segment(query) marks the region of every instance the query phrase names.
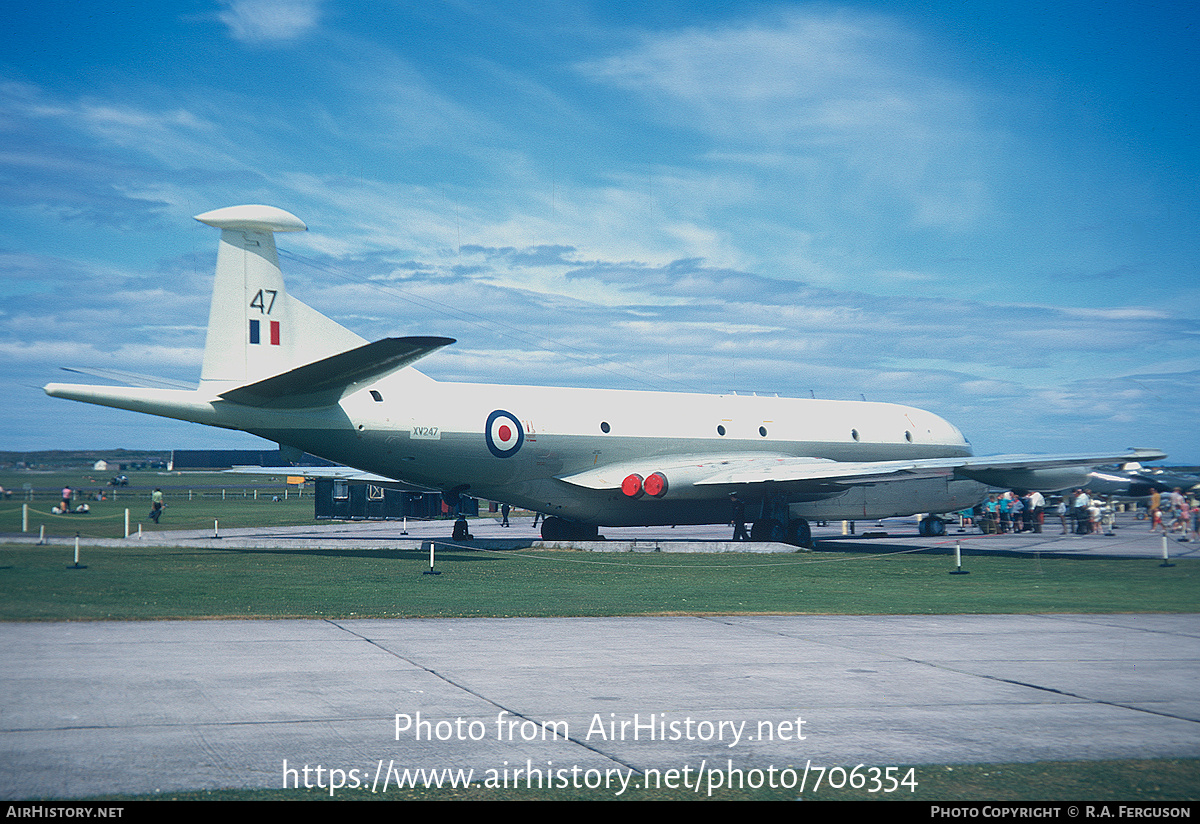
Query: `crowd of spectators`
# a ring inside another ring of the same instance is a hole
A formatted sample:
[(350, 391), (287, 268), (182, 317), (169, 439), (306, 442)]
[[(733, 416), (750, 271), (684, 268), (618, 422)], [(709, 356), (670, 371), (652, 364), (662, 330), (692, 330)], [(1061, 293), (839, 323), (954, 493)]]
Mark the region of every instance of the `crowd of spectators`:
[[(1058, 518), (1063, 534), (1111, 534), (1114, 518), (1114, 509), (1111, 502), (1091, 494), (1090, 490), (1081, 488), (1063, 492), (1048, 504), (1042, 493), (1013, 490), (989, 494), (988, 499), (974, 508), (969, 514), (984, 532), (990, 534), (1017, 533), (1042, 533), (1048, 509)], [(1179, 487), (1164, 495), (1154, 490), (1149, 500), (1146, 514), (1152, 531), (1161, 531), (1164, 535), (1178, 533), (1180, 541), (1200, 541), (1200, 503), (1194, 495), (1185, 496)]]

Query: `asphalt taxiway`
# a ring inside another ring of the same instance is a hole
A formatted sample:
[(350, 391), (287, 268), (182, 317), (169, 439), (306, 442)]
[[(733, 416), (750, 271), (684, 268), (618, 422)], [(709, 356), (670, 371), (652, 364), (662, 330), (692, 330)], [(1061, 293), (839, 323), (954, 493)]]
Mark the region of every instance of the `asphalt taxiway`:
[[(118, 546), (137, 541), (153, 545), (205, 548), (325, 548), (353, 543), (355, 547), (418, 550), (430, 545), (499, 550), (522, 548), (567, 549), (604, 552), (732, 552), (785, 553), (798, 551), (795, 546), (779, 543), (733, 542), (729, 526), (713, 525), (666, 527), (603, 527), (603, 541), (542, 541), (530, 517), (512, 517), (510, 527), (503, 527), (496, 517), (471, 518), (472, 542), (452, 541), (452, 520), (316, 522), (310, 525), (187, 530), (161, 529), (132, 534), (129, 538), (99, 536), (94, 528), (80, 538), (82, 546)], [(898, 552), (953, 552), (956, 547), (965, 554), (999, 554), (1086, 557), (1162, 558), (1193, 557), (1200, 554), (1200, 544), (1150, 530), (1148, 522), (1122, 512), (1111, 529), (1083, 536), (1064, 532), (1058, 523), (1046, 523), (1041, 533), (982, 534), (979, 529), (948, 522), (944, 536), (920, 537), (915, 518), (890, 518), (879, 521), (833, 522), (811, 526), (818, 550), (883, 553)], [(35, 534), (3, 537), (5, 541), (36, 542)], [(73, 544), (74, 538), (51, 538), (46, 542), (64, 545)]]
[(232, 621), (0, 624), (0, 719), (0, 795), (7, 799), (64, 798), (103, 793), (151, 793), (200, 788), (279, 787), (300, 781), (371, 784), (417, 771), (474, 770), (472, 780), (519, 780), (551, 770), (586, 781), (646, 781), (657, 769), (701, 776), (816, 767), (1200, 756), (1200, 698), (1195, 689), (1200, 657), (1200, 615), (1058, 615), (1050, 616), (792, 616), (544, 619)]
[[(675, 769), (674, 780), (726, 781), (738, 774), (786, 779), (809, 767), (1172, 757), (1200, 758), (1200, 615), (778, 616), (527, 619), (176, 621), (0, 624), (0, 798), (21, 799), (302, 784), (384, 786), (382, 779), (447, 777), (445, 770), (473, 770), (472, 782), (558, 780), (600, 783), (616, 795), (624, 782), (644, 783)], [(1024, 537), (1086, 547), (1114, 547), (1110, 538)], [(1157, 539), (1128, 532), (1155, 550)], [(869, 547), (909, 538), (868, 539)]]

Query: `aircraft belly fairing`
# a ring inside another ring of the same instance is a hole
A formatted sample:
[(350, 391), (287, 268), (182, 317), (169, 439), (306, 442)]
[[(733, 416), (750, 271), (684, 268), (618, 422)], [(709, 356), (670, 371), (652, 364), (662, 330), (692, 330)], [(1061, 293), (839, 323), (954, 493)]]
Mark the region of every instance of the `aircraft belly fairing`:
[(1155, 449), (1097, 456), (1008, 456), (976, 458), (959, 429), (931, 412), (893, 404), (748, 396), (448, 383), (431, 380), (410, 365), (454, 340), (438, 337), (389, 338), (370, 343), (287, 294), (278, 262), (273, 233), (306, 229), (300, 219), (273, 207), (245, 206), (214, 210), (196, 218), (221, 231), (201, 380), (197, 390), (154, 388), (171, 384), (142, 379), (143, 388), (49, 384), (45, 392), (54, 396), (250, 432), (369, 473), (425, 488), (458, 491), (547, 513), (557, 537), (570, 537), (564, 521), (595, 525), (653, 525), (728, 522), (742, 508), (760, 538), (808, 541), (806, 518), (866, 518), (948, 511), (974, 506), (990, 485), (1052, 490), (1079, 483), (1093, 465), (1166, 457)]

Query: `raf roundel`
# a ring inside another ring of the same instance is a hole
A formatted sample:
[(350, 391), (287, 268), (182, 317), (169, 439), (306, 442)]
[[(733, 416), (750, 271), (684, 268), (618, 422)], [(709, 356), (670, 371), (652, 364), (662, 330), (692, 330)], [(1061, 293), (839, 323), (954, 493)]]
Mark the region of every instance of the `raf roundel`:
[(511, 413), (501, 410), (496, 410), (489, 415), (485, 427), (485, 439), (488, 447), (492, 454), (500, 458), (512, 457), (518, 451), (524, 442), (524, 432), (520, 423)]

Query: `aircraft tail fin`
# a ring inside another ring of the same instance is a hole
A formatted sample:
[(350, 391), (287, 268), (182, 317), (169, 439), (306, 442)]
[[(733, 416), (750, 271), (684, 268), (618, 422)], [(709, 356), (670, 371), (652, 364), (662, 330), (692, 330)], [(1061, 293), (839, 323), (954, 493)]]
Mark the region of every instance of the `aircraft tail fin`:
[(307, 230), (305, 223), (282, 209), (258, 204), (221, 208), (196, 216), (196, 220), (221, 230), (200, 385), (216, 383), (224, 386), (249, 384), (362, 345), (367, 341), (286, 293), (273, 233)]

